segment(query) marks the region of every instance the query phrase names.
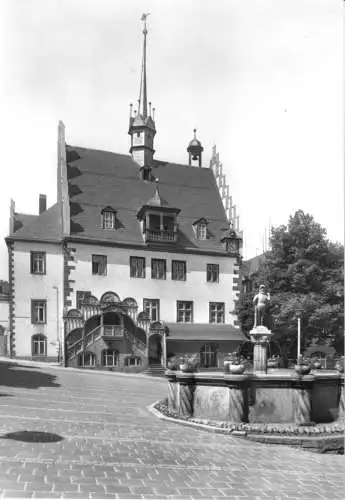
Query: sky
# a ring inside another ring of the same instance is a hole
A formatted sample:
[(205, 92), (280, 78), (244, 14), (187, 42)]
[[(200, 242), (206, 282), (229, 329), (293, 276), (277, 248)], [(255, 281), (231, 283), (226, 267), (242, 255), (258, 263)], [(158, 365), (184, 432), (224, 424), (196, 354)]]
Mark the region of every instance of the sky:
[(343, 242), (343, 163), (344, 159), (343, 54), (343, 14), (341, 0), (3, 0), (1, 4), (0, 103), (3, 114), (1, 121), (0, 278), (7, 279), (7, 251), (4, 239), (8, 235), (10, 198), (15, 200), (16, 211), (37, 214), (39, 193), (47, 194), (49, 207), (56, 202), (57, 128), (59, 119), (65, 123), (67, 144), (128, 154), (130, 143), (128, 133), (129, 104), (138, 100), (142, 43), (141, 13), (148, 12), (148, 95), (156, 109), (155, 158), (180, 163), (188, 163), (186, 148), (195, 128), (204, 147), (203, 166), (208, 168), (213, 145), (216, 145), (244, 233), (244, 258), (250, 258), (262, 252), (269, 225), (276, 226), (287, 223), (289, 216), (299, 209), (311, 214), (325, 228), (331, 240)]

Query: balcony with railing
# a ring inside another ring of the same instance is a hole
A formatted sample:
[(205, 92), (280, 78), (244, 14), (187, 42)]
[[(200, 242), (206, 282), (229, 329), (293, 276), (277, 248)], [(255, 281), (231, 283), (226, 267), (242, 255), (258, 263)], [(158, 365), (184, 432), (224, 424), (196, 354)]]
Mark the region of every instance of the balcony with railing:
[(124, 327), (120, 325), (104, 325), (100, 327), (101, 329), (101, 335), (104, 339), (108, 339), (110, 340), (116, 338), (122, 338), (124, 335)]
[(177, 231), (173, 230), (146, 229), (145, 233), (145, 241), (148, 242), (176, 242), (177, 238)]

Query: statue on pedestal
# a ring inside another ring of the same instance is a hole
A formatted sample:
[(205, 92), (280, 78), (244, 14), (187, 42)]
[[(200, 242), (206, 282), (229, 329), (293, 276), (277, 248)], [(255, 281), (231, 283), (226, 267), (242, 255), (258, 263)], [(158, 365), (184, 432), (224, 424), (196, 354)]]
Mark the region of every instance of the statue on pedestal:
[(264, 322), (265, 314), (267, 309), (268, 303), (270, 300), (270, 294), (266, 293), (266, 289), (264, 285), (259, 286), (259, 292), (255, 296), (253, 300), (254, 308), (254, 329), (258, 326), (264, 326)]

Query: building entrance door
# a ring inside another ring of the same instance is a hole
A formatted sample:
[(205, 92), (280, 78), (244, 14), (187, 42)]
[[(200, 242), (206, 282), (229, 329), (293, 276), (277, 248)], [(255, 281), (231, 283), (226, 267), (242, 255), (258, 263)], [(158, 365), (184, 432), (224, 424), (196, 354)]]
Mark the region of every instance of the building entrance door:
[(162, 340), (160, 335), (156, 334), (152, 335), (149, 339), (148, 357), (149, 365), (156, 364), (161, 364), (162, 362)]

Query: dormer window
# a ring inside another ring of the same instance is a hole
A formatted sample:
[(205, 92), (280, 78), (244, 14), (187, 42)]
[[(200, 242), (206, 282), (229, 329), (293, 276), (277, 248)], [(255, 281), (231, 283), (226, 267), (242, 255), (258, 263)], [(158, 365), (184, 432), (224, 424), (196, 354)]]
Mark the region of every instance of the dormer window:
[(102, 213), (102, 225), (103, 229), (109, 230), (113, 230), (116, 229), (116, 211), (111, 207), (107, 207), (102, 210), (101, 215)]
[(200, 240), (205, 240), (207, 236), (207, 227), (205, 223), (199, 223), (197, 227), (197, 238)]
[(203, 218), (198, 220), (193, 223), (193, 227), (195, 232), (196, 238), (199, 240), (206, 240), (207, 238), (207, 225), (208, 223), (206, 219)]
[(168, 242), (172, 243), (177, 241), (177, 222), (176, 218), (180, 211), (178, 208), (170, 207), (167, 201), (161, 197), (158, 187), (158, 179), (156, 179), (156, 186), (154, 196), (145, 204), (141, 207), (137, 214), (137, 217), (140, 223), (145, 243), (161, 243)]

